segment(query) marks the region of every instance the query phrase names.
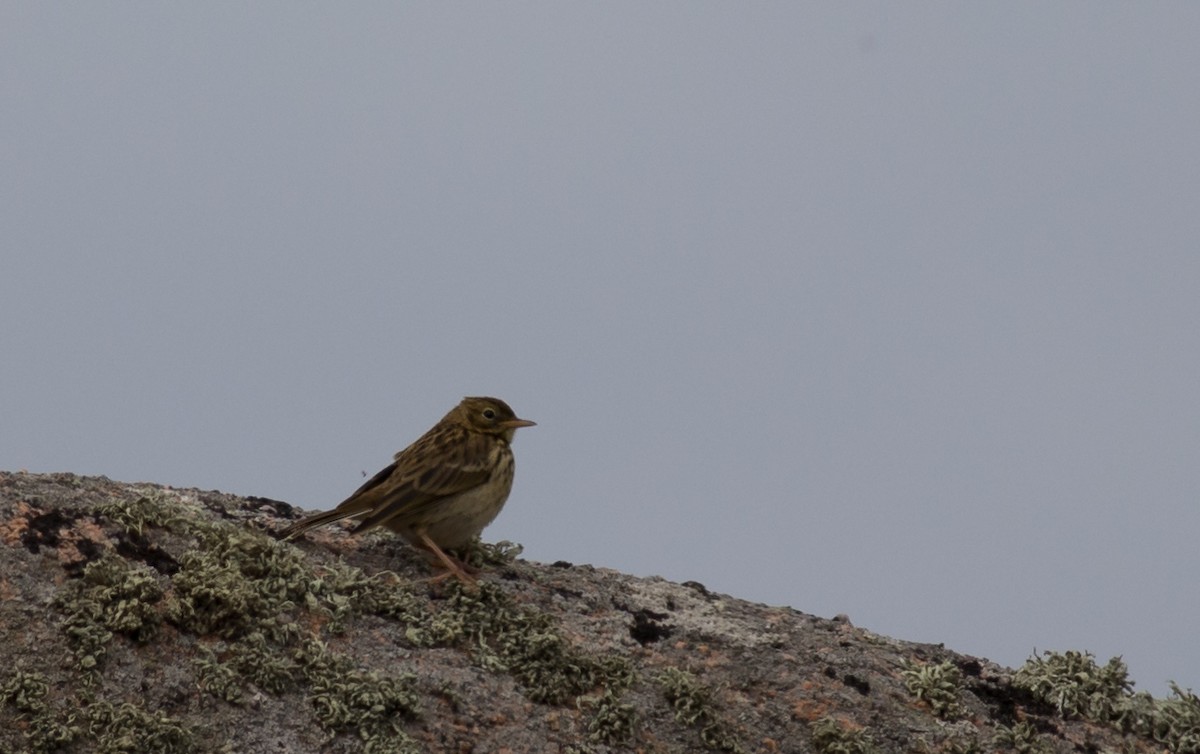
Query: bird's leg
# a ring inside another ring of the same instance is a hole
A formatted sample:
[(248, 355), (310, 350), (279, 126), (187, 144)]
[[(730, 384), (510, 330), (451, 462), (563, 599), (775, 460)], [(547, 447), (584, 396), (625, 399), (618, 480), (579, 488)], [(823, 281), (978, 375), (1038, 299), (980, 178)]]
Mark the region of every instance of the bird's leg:
[(436, 575), (433, 580), (437, 581), (450, 576), (455, 576), (463, 585), (474, 585), (477, 581), (467, 570), (466, 564), (461, 562), (445, 553), (424, 531), (418, 531), (416, 534), (420, 547), (434, 556), (446, 570), (446, 573)]

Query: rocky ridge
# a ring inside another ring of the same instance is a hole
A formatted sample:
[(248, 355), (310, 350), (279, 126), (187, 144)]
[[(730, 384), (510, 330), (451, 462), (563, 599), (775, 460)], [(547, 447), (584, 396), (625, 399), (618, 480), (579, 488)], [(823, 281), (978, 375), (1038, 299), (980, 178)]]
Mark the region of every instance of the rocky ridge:
[(1200, 699), (1180, 689), (1170, 702), (1133, 694), (1118, 659), (1100, 667), (1084, 653), (1048, 654), (1015, 671), (935, 645), (909, 643), (874, 634), (841, 617), (826, 619), (713, 593), (694, 581), (680, 584), (585, 565), (527, 563), (507, 543), (479, 547), (471, 556), (486, 567), (478, 589), (427, 580), (428, 566), (388, 533), (353, 538), (336, 525), (286, 543), (271, 535), (301, 514), (283, 501), (72, 475), (0, 472), (0, 741), (0, 752), (635, 752), (656, 753), (704, 751), (863, 754), (874, 752), (1200, 752)]

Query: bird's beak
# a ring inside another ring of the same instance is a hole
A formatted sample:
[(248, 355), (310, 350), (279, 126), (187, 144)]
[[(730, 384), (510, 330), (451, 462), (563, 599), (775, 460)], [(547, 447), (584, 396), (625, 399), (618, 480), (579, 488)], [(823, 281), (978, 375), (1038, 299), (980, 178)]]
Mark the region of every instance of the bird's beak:
[(518, 418), (516, 419), (508, 420), (501, 423), (501, 426), (506, 429), (512, 429), (536, 426), (536, 422)]

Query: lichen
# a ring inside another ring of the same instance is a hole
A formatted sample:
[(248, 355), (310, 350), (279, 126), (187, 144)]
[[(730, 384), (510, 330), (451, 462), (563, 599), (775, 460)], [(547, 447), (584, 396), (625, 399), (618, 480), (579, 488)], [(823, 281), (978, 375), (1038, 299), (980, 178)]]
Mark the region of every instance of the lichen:
[(1120, 657), (1112, 657), (1104, 667), (1098, 666), (1089, 652), (1068, 651), (1063, 653), (1045, 652), (1041, 657), (1034, 655), (1015, 674), (1013, 683), (1052, 705), (1065, 717), (1081, 717), (1101, 722), (1113, 720), (1129, 695), (1134, 683), (1129, 681), (1126, 667)]
[(223, 638), (234, 638), (259, 630), (278, 643), (286, 643), (297, 638), (299, 629), (293, 622), (280, 620), (280, 616), (290, 613), (299, 605), (314, 600), (310, 587), (312, 580), (311, 568), (295, 548), (252, 531), (226, 525), (221, 532), (207, 532), (198, 546), (188, 551), (179, 559), (180, 569), (172, 578), (173, 591), (167, 605), (167, 616), (183, 630), (200, 635), (214, 634)]
[[(393, 622), (413, 648), (451, 648), (463, 651), (483, 670), (510, 675), (529, 701), (551, 705), (575, 704), (585, 713), (588, 739), (595, 745), (624, 746), (636, 738), (637, 715), (623, 694), (638, 680), (628, 656), (581, 647), (564, 635), (558, 618), (510, 597), (502, 583), (482, 579), (474, 589), (446, 581), (433, 589), (435, 600), (390, 572), (370, 574), (340, 561), (317, 563), (296, 543), (280, 541), (236, 520), (217, 518), (187, 495), (138, 487), (130, 497), (110, 499), (94, 509), (99, 521), (108, 525), (129, 561), (110, 548), (64, 585), (55, 604), (63, 615), (62, 628), (82, 673), (97, 690), (114, 640), (140, 644), (164, 633), (187, 638), (191, 658), (185, 661), (197, 687), (215, 700), (239, 706), (261, 694), (298, 694), (312, 710), (314, 722), (330, 735), (352, 734), (371, 752), (407, 752), (415, 749), (404, 728), (420, 714), (419, 694), (412, 674), (369, 672), (325, 643), (353, 628), (354, 620), (367, 615)], [(32, 749), (52, 749), (104, 729), (109, 752), (136, 745), (148, 750), (185, 751), (214, 744), (178, 721), (152, 712), (136, 700), (117, 706), (96, 692), (72, 701), (71, 715), (31, 717)], [(741, 751), (728, 726), (710, 713), (695, 719), (702, 739), (708, 748)], [(475, 544), (465, 557), (490, 568), (513, 563), (521, 546), (504, 542), (494, 545)], [(35, 699), (36, 684), (13, 692), (13, 699)], [(141, 557), (153, 549), (156, 557), (141, 563)], [(18, 711), (26, 701), (8, 701)]]
[(301, 671), (298, 666), (276, 647), (271, 645), (261, 632), (254, 632), (230, 644), (228, 664), (241, 677), (247, 680), (261, 690), (274, 694), (280, 694), (295, 689)]
[(192, 662), (198, 687), (204, 692), (227, 703), (242, 704), (244, 697), (244, 680), (230, 664), (219, 660), (213, 651), (205, 649)]
[(523, 545), (505, 540), (494, 543), (484, 543), (477, 537), (457, 554), (468, 564), (477, 568), (498, 567), (509, 565), (523, 552)]
[(44, 699), (49, 689), (48, 682), (43, 674), (28, 672), (18, 669), (0, 687), (0, 703), (12, 705), (21, 714), (37, 714), (45, 710), (46, 706)]
[(97, 514), (112, 521), (131, 533), (143, 535), (147, 527), (176, 529), (185, 524), (188, 519), (181, 508), (181, 502), (178, 498), (168, 495), (162, 490), (151, 488), (141, 488), (132, 491), (139, 493), (138, 497), (128, 498), (116, 498), (96, 506), (95, 510)]
[(907, 689), (917, 699), (927, 704), (936, 716), (943, 719), (952, 719), (962, 713), (959, 703), (959, 693), (962, 680), (961, 671), (952, 663), (947, 661), (939, 664), (911, 665), (901, 673)]
[(1129, 680), (1126, 667), (1120, 657), (1112, 657), (1105, 666), (1099, 666), (1089, 652), (1067, 651), (1062, 653), (1048, 652), (1032, 657), (1014, 674), (1013, 683), (1056, 709), (1063, 717), (1079, 717), (1110, 725), (1123, 732), (1146, 736), (1164, 745), (1174, 754), (1200, 754), (1200, 698), (1172, 682), (1172, 696), (1166, 699), (1156, 699), (1145, 693), (1132, 693), (1133, 682)]
[(409, 637), (416, 643), (429, 646), (465, 645), (470, 649), (477, 663), (486, 669), (510, 673), (532, 701), (551, 704), (562, 704), (600, 686), (626, 686), (633, 680), (633, 672), (627, 659), (616, 655), (591, 655), (578, 650), (558, 631), (556, 622), (550, 615), (516, 605), (498, 586), (484, 581), (474, 590), (455, 585), (444, 610), (435, 615), (426, 628), (410, 628)]
[(326, 610), (330, 620), (327, 629), (336, 634), (344, 632), (350, 619), (363, 615), (374, 615), (395, 620), (406, 625), (422, 625), (428, 621), (430, 614), (424, 602), (410, 589), (403, 586), (395, 575), (388, 572), (369, 574), (342, 561), (315, 567), (309, 585), (308, 606)]
[(54, 605), (64, 613), (63, 630), (74, 653), (77, 663), (89, 682), (102, 667), (109, 645), (115, 633), (123, 634), (137, 642), (144, 642), (156, 635), (161, 624), (160, 605), (164, 593), (156, 573), (144, 565), (129, 562), (110, 552), (86, 566), (81, 579), (71, 582), (55, 599)]
[(983, 750), (977, 735), (970, 735), (952, 734), (944, 737), (935, 745), (930, 743), (926, 736), (919, 736), (916, 741), (918, 754), (982, 754)]
[(810, 723), (811, 740), (815, 749), (821, 754), (874, 754), (878, 751), (869, 732), (863, 728), (852, 728), (829, 716), (824, 716)]
[(419, 698), (415, 688), (415, 676), (408, 674), (393, 676), (357, 669), (348, 659), (330, 651), (326, 645), (316, 640), (306, 640), (293, 656), (310, 687), (308, 698), (318, 721), (323, 728), (335, 732), (355, 732), (365, 743), (368, 752), (414, 751), (414, 745), (401, 727), (402, 722), (416, 718), (419, 713)]
[(1145, 725), (1138, 731), (1165, 745), (1173, 754), (1200, 754), (1200, 698), (1190, 689), (1183, 689), (1173, 682), (1170, 684), (1173, 694), (1169, 698), (1155, 701), (1152, 714), (1147, 717)]
[(161, 712), (150, 712), (130, 703), (113, 704), (106, 701), (99, 701), (88, 706), (85, 712), (89, 735), (95, 737), (97, 754), (107, 754), (151, 752), (166, 754), (187, 754), (204, 750), (201, 744), (203, 739), (194, 729)]
[(637, 715), (635, 706), (621, 701), (621, 694), (619, 688), (605, 688), (601, 694), (595, 697), (579, 699), (581, 708), (590, 708), (592, 712), (588, 725), (588, 737), (589, 741), (621, 746), (631, 743), (636, 735)]
[(1040, 737), (1035, 727), (1029, 721), (1020, 721), (1010, 727), (1001, 725), (992, 739), (992, 745), (997, 748), (1010, 749), (1014, 750), (1020, 754), (1042, 754), (1051, 750), (1047, 742)]
[(701, 741), (710, 749), (732, 752), (742, 752), (741, 745), (728, 724), (719, 717), (714, 705), (712, 688), (698, 680), (691, 672), (677, 668), (667, 668), (657, 677), (664, 696), (674, 712), (677, 722), (699, 729)]
[(49, 752), (61, 750), (81, 735), (81, 729), (75, 724), (76, 718), (74, 714), (60, 715), (45, 701), (49, 690), (49, 682), (43, 674), (16, 669), (0, 687), (0, 706), (10, 706), (17, 712), (18, 716), (26, 721), (24, 728), (26, 744), (29, 750), (37, 752)]

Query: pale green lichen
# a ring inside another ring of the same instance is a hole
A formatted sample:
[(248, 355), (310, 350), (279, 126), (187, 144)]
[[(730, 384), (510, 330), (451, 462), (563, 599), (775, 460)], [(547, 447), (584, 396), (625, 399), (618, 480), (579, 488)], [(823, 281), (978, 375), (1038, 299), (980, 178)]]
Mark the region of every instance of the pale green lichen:
[(409, 629), (409, 637), (416, 643), (427, 646), (465, 645), (483, 668), (510, 673), (532, 701), (553, 704), (565, 703), (593, 689), (604, 686), (624, 686), (632, 682), (633, 672), (626, 658), (615, 655), (591, 655), (576, 649), (557, 629), (557, 622), (547, 614), (518, 606), (496, 585), (483, 581), (476, 590), (455, 586), (444, 610), (435, 615), (426, 627)]
[(33, 719), (27, 738), (27, 742), (31, 750), (37, 752), (60, 752), (83, 735), (83, 731), (76, 723), (77, 717), (74, 713), (62, 717), (40, 716)]
[(523, 551), (522, 545), (505, 540), (494, 543), (485, 543), (477, 537), (457, 554), (468, 564), (477, 568), (492, 568), (505, 566), (511, 564)]
[(89, 736), (95, 737), (97, 754), (118, 754), (144, 752), (154, 752), (164, 754), (186, 754), (202, 751), (203, 737), (187, 725), (161, 712), (150, 712), (130, 703), (114, 704), (104, 701), (99, 701), (88, 706), (85, 712)]
[(197, 684), (200, 690), (216, 698), (231, 704), (242, 704), (244, 697), (244, 687), (245, 681), (230, 664), (220, 661), (214, 652), (202, 649), (201, 655), (191, 662), (196, 675)]
[(941, 739), (936, 745), (930, 743), (926, 736), (919, 736), (916, 741), (918, 754), (981, 754), (983, 749), (976, 735), (956, 735), (952, 734)]
[(326, 645), (316, 640), (309, 640), (302, 643), (293, 656), (310, 687), (308, 699), (321, 726), (335, 732), (353, 731), (365, 741), (368, 751), (411, 751), (414, 746), (403, 730), (401, 723), (415, 718), (420, 710), (414, 675), (390, 676), (371, 671), (360, 671), (346, 658), (329, 651)]
[(128, 532), (138, 535), (143, 535), (147, 527), (177, 529), (189, 519), (184, 514), (181, 501), (161, 490), (150, 488), (132, 490), (141, 494), (134, 498), (117, 498), (95, 506), (96, 513), (118, 524)]
[(328, 626), (331, 633), (343, 633), (349, 620), (360, 615), (374, 615), (395, 620), (406, 625), (421, 625), (429, 619), (429, 612), (425, 604), (412, 590), (402, 585), (394, 573), (386, 572), (369, 575), (360, 569), (339, 561), (314, 568), (309, 586), (310, 593), (307, 602), (308, 608), (325, 610), (331, 619)]
[(0, 706), (11, 706), (27, 723), (25, 727), (25, 744), (31, 752), (52, 752), (61, 750), (81, 735), (81, 729), (75, 723), (77, 717), (73, 714), (59, 714), (47, 704), (46, 699), (50, 685), (43, 673), (29, 672), (18, 669), (0, 685)]
[(1104, 667), (1098, 666), (1090, 653), (1073, 651), (1063, 653), (1045, 652), (1041, 657), (1033, 656), (1014, 675), (1013, 683), (1052, 705), (1065, 717), (1082, 717), (1102, 722), (1114, 719), (1131, 691), (1133, 683), (1129, 681), (1126, 667), (1120, 657), (1111, 658)]
[[(270, 694), (299, 693), (308, 701), (317, 723), (332, 735), (347, 733), (359, 738), (368, 752), (410, 752), (416, 748), (402, 728), (419, 714), (419, 696), (412, 675), (368, 672), (320, 641), (348, 630), (352, 620), (367, 614), (397, 623), (413, 647), (460, 647), (482, 668), (511, 675), (529, 699), (538, 703), (563, 704), (578, 700), (589, 711), (588, 734), (596, 743), (632, 741), (635, 716), (632, 705), (620, 701), (622, 692), (636, 680), (629, 660), (622, 655), (582, 651), (564, 636), (555, 617), (516, 603), (499, 585), (483, 581), (476, 590), (447, 582), (441, 599), (433, 602), (389, 572), (371, 575), (344, 563), (314, 564), (295, 543), (279, 541), (245, 525), (211, 518), (201, 506), (178, 494), (140, 488), (134, 497), (110, 500), (96, 509), (99, 516), (123, 530), (138, 552), (151, 545), (146, 538), (156, 527), (173, 533), (168, 575), (108, 552), (85, 568), (81, 579), (69, 582), (55, 603), (64, 614), (63, 630), (85, 677), (98, 680), (111, 643), (119, 637), (139, 644), (159, 634), (165, 620), (182, 634), (199, 638), (189, 665), (200, 690), (231, 705), (244, 703), (250, 689)], [(195, 739), (185, 725), (132, 704), (116, 706), (88, 698), (76, 700), (72, 715), (36, 716), (29, 725), (28, 747), (32, 750), (55, 750), (81, 735), (102, 736), (104, 751), (124, 751), (123, 746), (143, 746), (142, 750), (189, 751)], [(520, 552), (519, 544), (475, 545), (468, 557), (491, 567), (512, 563)], [(26, 678), (7, 703), (15, 709), (35, 698), (36, 684)], [(717, 742), (713, 728), (702, 731), (706, 742)], [(186, 549), (177, 554), (181, 536)]]
[(302, 670), (275, 646), (271, 645), (261, 632), (254, 632), (230, 644), (228, 664), (241, 677), (253, 684), (259, 689), (274, 694), (281, 694), (295, 688)]
[(110, 552), (86, 566), (81, 579), (71, 582), (55, 599), (54, 605), (66, 614), (63, 624), (63, 630), (74, 653), (79, 667), (90, 680), (100, 670), (114, 634), (121, 633), (138, 642), (145, 642), (157, 633), (161, 625), (160, 604), (164, 593), (156, 572), (143, 565), (129, 562)]
[(298, 607), (313, 600), (311, 568), (295, 548), (252, 531), (226, 526), (222, 537), (213, 532), (202, 538), (200, 546), (186, 552), (179, 560), (180, 569), (172, 578), (173, 591), (167, 605), (167, 616), (182, 629), (201, 635), (213, 634), (225, 638), (235, 638), (254, 631), (263, 632), (276, 643), (285, 644), (298, 638), (301, 630), (293, 621), (282, 619)]
[(715, 708), (712, 688), (700, 681), (690, 672), (677, 668), (668, 668), (659, 675), (658, 682), (667, 701), (674, 712), (676, 721), (699, 729), (701, 741), (710, 749), (732, 752), (744, 751), (729, 725), (720, 718)]
[(819, 754), (874, 754), (878, 751), (868, 731), (864, 728), (854, 729), (827, 715), (814, 721), (810, 725), (811, 742)]
[(581, 709), (590, 709), (592, 714), (588, 724), (588, 737), (589, 741), (619, 746), (629, 745), (635, 737), (637, 721), (637, 714), (635, 706), (621, 701), (620, 689), (611, 686), (596, 697), (582, 698), (578, 702)]
[(1146, 716), (1146, 724), (1136, 731), (1146, 735), (1163, 744), (1174, 754), (1200, 754), (1200, 698), (1190, 689), (1184, 689), (1171, 682), (1172, 696), (1164, 700), (1155, 700), (1153, 714)]
[(1166, 699), (1155, 699), (1146, 693), (1132, 693), (1133, 682), (1129, 680), (1126, 667), (1120, 657), (1111, 658), (1105, 666), (1097, 665), (1092, 655), (1086, 652), (1068, 651), (1062, 653), (1048, 652), (1030, 658), (1014, 675), (1014, 685), (1027, 690), (1037, 698), (1053, 706), (1065, 717), (1079, 717), (1109, 724), (1122, 731), (1147, 736), (1160, 743), (1175, 754), (1200, 754), (1200, 698), (1171, 682), (1172, 696)]
[(1035, 727), (1027, 721), (1022, 721), (1010, 726), (999, 726), (992, 740), (992, 745), (998, 748), (1015, 750), (1019, 754), (1042, 754), (1051, 750), (1047, 742), (1040, 737)]
[(936, 716), (945, 719), (951, 719), (961, 714), (959, 695), (962, 678), (961, 671), (952, 663), (948, 661), (937, 664), (911, 665), (901, 673), (907, 689), (917, 699), (927, 704)]
[(49, 690), (49, 686), (45, 676), (40, 673), (32, 673), (17, 669), (0, 687), (0, 703), (9, 704), (22, 714), (37, 714), (45, 710), (45, 697)]

